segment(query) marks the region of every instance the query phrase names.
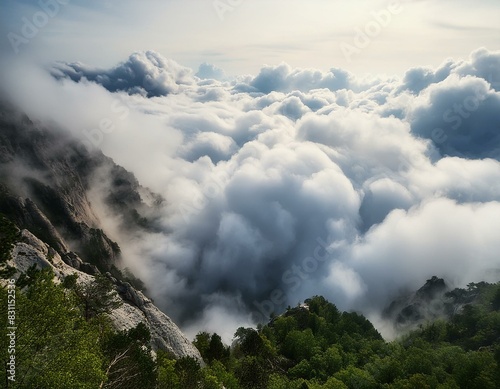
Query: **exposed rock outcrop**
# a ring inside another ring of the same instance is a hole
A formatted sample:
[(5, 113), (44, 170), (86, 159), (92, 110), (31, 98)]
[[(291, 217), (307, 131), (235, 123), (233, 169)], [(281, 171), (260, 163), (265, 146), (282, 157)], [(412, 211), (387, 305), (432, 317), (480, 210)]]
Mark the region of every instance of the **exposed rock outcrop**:
[[(79, 283), (93, 282), (95, 276), (103, 272), (111, 271), (115, 276), (108, 275), (116, 288), (116, 297), (124, 303), (110, 313), (110, 318), (118, 330), (130, 329), (142, 322), (150, 329), (152, 348), (167, 350), (177, 358), (189, 356), (201, 361), (200, 353), (183, 334), (170, 318), (158, 309), (151, 300), (128, 283), (115, 278), (120, 273), (115, 266), (119, 266), (120, 247), (107, 236), (91, 201), (91, 194), (95, 196), (109, 212), (122, 221), (121, 228), (125, 231), (142, 229), (155, 230), (155, 207), (163, 199), (139, 184), (134, 176), (97, 150), (89, 151), (84, 148), (67, 132), (34, 123), (22, 113), (0, 100), (0, 213), (21, 229), (20, 239), (12, 249), (11, 259), (5, 265), (14, 267), (16, 278), (35, 264), (38, 269), (50, 268), (54, 271), (56, 283), (64, 280), (68, 275), (77, 274)], [(98, 193), (91, 192), (97, 187)]]
[(392, 302), (383, 312), (384, 318), (389, 320), (393, 325), (396, 332), (405, 332), (440, 318), (445, 319), (449, 319), (458, 313), (460, 313), (465, 305), (474, 304), (477, 300), (479, 293), (476, 284), (469, 284), (466, 289), (459, 288), (451, 289), (442, 278), (434, 276), (420, 288), (416, 292), (401, 296)]
[(446, 315), (446, 306), (447, 300), (446, 293), (450, 290), (443, 279), (434, 276), (428, 280), (423, 286), (415, 292), (401, 297), (395, 300), (385, 309), (383, 313), (385, 317), (392, 320), (397, 328), (413, 327), (426, 321), (433, 320)]
[[(107, 275), (113, 282), (117, 291), (116, 298), (123, 301), (122, 305), (110, 312), (109, 316), (117, 330), (127, 330), (142, 322), (149, 328), (151, 335), (151, 342), (153, 350), (163, 349), (169, 352), (177, 358), (189, 356), (203, 362), (198, 351), (169, 317), (162, 312), (141, 292), (136, 290), (128, 283), (117, 280), (113, 276)], [(76, 274), (79, 283), (88, 283), (93, 281), (94, 277), (75, 268), (83, 265), (83, 261), (73, 252), (68, 252), (65, 256), (65, 262), (58, 252), (26, 230), (21, 230), (21, 240), (16, 243), (12, 250), (12, 257), (8, 264), (16, 269), (16, 274), (12, 277), (17, 278), (22, 272), (26, 272), (33, 264), (39, 269), (51, 268), (55, 275), (55, 282), (62, 282), (67, 276)], [(76, 266), (70, 266), (66, 262), (70, 262)]]
[[(119, 294), (126, 303), (119, 308), (112, 312), (111, 316), (118, 329), (128, 329), (136, 325), (145, 318), (152, 335), (152, 345), (153, 349), (159, 349), (168, 350), (178, 357), (187, 356), (191, 356), (198, 359), (199, 353), (168, 316), (164, 314), (154, 305), (152, 301), (141, 292), (136, 290), (128, 283), (117, 281), (117, 290)], [(137, 308), (142, 313), (141, 318), (137, 317), (137, 309), (134, 313), (130, 310), (130, 306)], [(135, 320), (131, 320), (132, 316)]]
[[(0, 102), (0, 211), (16, 223), (21, 228), (29, 229), (34, 235), (53, 246), (60, 254), (66, 253), (68, 248), (79, 253), (83, 260), (105, 270), (116, 264), (120, 256), (120, 247), (109, 238), (103, 230), (89, 198), (89, 193), (92, 186), (98, 186), (100, 191), (99, 195), (108, 208), (122, 220), (124, 229), (131, 228), (155, 229), (154, 205), (162, 201), (160, 197), (141, 187), (134, 176), (97, 150), (88, 151), (66, 132), (55, 128), (47, 128), (31, 121), (26, 116), (5, 104)], [(147, 197), (147, 205), (141, 198)]]

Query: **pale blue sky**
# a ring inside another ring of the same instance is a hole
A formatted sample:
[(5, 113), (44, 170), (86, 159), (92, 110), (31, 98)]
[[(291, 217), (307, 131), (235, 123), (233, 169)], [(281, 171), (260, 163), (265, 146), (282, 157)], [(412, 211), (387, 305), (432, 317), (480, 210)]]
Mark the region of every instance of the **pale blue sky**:
[[(376, 17), (371, 13), (386, 9), (394, 1), (364, 0), (240, 0), (237, 6), (237, 0), (147, 0), (143, 1), (121, 0), (68, 0), (69, 5), (61, 5), (58, 13), (48, 21), (34, 38), (19, 46), (20, 55), (46, 62), (56, 60), (81, 61), (94, 65), (107, 67), (127, 58), (131, 52), (151, 49), (194, 69), (202, 62), (212, 63), (224, 69), (230, 74), (257, 73), (263, 64), (274, 65), (284, 61), (295, 67), (312, 67), (326, 70), (332, 67), (341, 67), (358, 74), (401, 74), (411, 66), (426, 65), (437, 66), (447, 57), (464, 58), (473, 50), (481, 46), (494, 50), (500, 49), (500, 2), (496, 0), (468, 0), (400, 1), (401, 12), (392, 15), (388, 25), (380, 29), (359, 52), (352, 55), (349, 62), (341, 49), (342, 44), (353, 45), (357, 28), (364, 29)], [(31, 20), (40, 9), (39, 0), (5, 0), (0, 4), (2, 57), (13, 52), (7, 36), (9, 32), (22, 35), (23, 17)], [(215, 8), (215, 3), (229, 5), (222, 18)]]

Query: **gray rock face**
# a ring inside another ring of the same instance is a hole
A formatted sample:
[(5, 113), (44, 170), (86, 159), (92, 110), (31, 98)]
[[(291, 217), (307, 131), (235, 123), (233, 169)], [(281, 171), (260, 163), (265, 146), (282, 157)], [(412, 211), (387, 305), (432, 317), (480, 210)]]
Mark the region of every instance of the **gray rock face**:
[(396, 332), (404, 332), (438, 319), (449, 319), (458, 313), (460, 313), (465, 305), (474, 304), (479, 295), (476, 287), (472, 286), (465, 289), (459, 288), (451, 289), (443, 279), (433, 276), (420, 288), (416, 292), (401, 296), (392, 302), (383, 312), (384, 318), (389, 320)]
[[(155, 229), (155, 205), (162, 201), (161, 197), (140, 186), (135, 177), (99, 151), (87, 151), (66, 132), (55, 128), (47, 128), (32, 122), (24, 115), (0, 101), (0, 211), (21, 228), (28, 229), (36, 236), (49, 244), (61, 254), (68, 251), (63, 242), (73, 251), (78, 251), (84, 260), (102, 269), (110, 269), (120, 258), (120, 248), (105, 233), (90, 201), (89, 194), (91, 187), (95, 184), (101, 188), (100, 196), (110, 211), (123, 220), (123, 229)], [(141, 199), (147, 195), (149, 205)]]
[(63, 238), (43, 213), (32, 200), (15, 196), (4, 186), (0, 182), (0, 213), (4, 214), (18, 226), (37, 232), (38, 237), (48, 243), (59, 252), (67, 252), (68, 248), (65, 243)]
[[(162, 201), (161, 197), (140, 186), (134, 176), (97, 150), (91, 151), (84, 150), (67, 132), (54, 128), (47, 128), (34, 122), (11, 106), (0, 100), (0, 213), (4, 215), (22, 230), (22, 237), (12, 250), (12, 258), (8, 264), (17, 270), (17, 276), (34, 264), (39, 268), (53, 268), (56, 283), (73, 273), (78, 275), (78, 282), (91, 282), (100, 271), (112, 271), (113, 267), (119, 265), (120, 249), (106, 234), (90, 200), (90, 192), (98, 183), (100, 199), (107, 210), (123, 221), (121, 228), (134, 231), (140, 229), (155, 230), (155, 206)], [(153, 349), (164, 349), (177, 358), (189, 356), (201, 361), (200, 353), (182, 333), (179, 328), (142, 293), (131, 286), (110, 276), (117, 291), (117, 299), (123, 300), (121, 307), (111, 312), (110, 317), (118, 330), (130, 329), (142, 322), (150, 329)]]
[(427, 302), (431, 301), (437, 297), (448, 291), (448, 287), (443, 279), (436, 276), (433, 276), (431, 279), (427, 280), (425, 284), (416, 292), (416, 297), (422, 300)]
[(384, 316), (394, 322), (397, 329), (407, 329), (415, 327), (427, 321), (436, 319), (447, 315), (447, 309), (446, 305), (448, 300), (445, 293), (450, 290), (443, 279), (434, 276), (430, 279), (420, 288), (415, 292), (405, 296), (402, 296), (392, 302), (384, 311)]
[(183, 334), (170, 318), (163, 313), (141, 292), (136, 290), (128, 283), (123, 283), (118, 280), (117, 289), (118, 293), (126, 303), (121, 307), (114, 311), (111, 315), (115, 324), (120, 329), (127, 329), (131, 328), (131, 323), (130, 316), (136, 318), (137, 310), (133, 313), (129, 307), (136, 307), (141, 313), (142, 321), (146, 320), (152, 336), (152, 345), (153, 349), (160, 349), (169, 351), (177, 357), (190, 356), (202, 361), (199, 352)]
[[(122, 305), (108, 314), (117, 330), (127, 330), (142, 322), (149, 328), (151, 335), (151, 343), (153, 350), (161, 349), (169, 352), (177, 358), (190, 357), (202, 362), (202, 359), (198, 351), (168, 316), (162, 312), (141, 292), (136, 290), (129, 284), (112, 278), (117, 292), (116, 296), (123, 301)], [(58, 252), (26, 230), (22, 230), (20, 242), (16, 243), (12, 251), (12, 257), (8, 264), (16, 268), (17, 272), (14, 279), (33, 265), (40, 269), (51, 268), (56, 276), (55, 282), (62, 282), (67, 275), (78, 274), (77, 281), (81, 283), (93, 282), (94, 276), (81, 271), (66, 262), (71, 263), (81, 267), (83, 263), (76, 253), (69, 252), (64, 255), (65, 262)]]

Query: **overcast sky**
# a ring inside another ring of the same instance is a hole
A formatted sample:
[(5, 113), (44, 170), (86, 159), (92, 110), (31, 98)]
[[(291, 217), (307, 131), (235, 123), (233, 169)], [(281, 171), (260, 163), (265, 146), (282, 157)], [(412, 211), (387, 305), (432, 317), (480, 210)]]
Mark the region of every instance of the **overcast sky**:
[[(431, 1), (323, 0), (150, 0), (141, 1), (121, 0), (61, 0), (61, 8), (29, 43), (20, 45), (21, 54), (28, 54), (43, 61), (63, 60), (72, 61), (78, 60), (98, 66), (110, 66), (126, 58), (132, 52), (140, 50), (154, 50), (184, 65), (195, 69), (203, 62), (213, 63), (233, 75), (247, 73), (256, 74), (263, 64), (276, 65), (283, 61), (294, 67), (312, 67), (324, 70), (334, 67), (346, 68), (358, 75), (371, 74), (401, 74), (409, 67), (419, 65), (438, 66), (446, 57), (463, 58), (480, 45), (495, 50), (500, 48), (500, 8), (497, 0), (435, 0)], [(3, 50), (12, 51), (7, 35), (10, 31), (20, 35), (26, 18), (31, 21), (40, 8), (39, 0), (4, 0), (0, 5)], [(377, 18), (372, 13), (387, 10), (390, 4), (397, 4), (397, 10), (379, 32), (374, 28), (374, 35), (360, 53), (354, 55), (348, 60), (342, 49), (342, 44), (353, 45), (357, 34)]]

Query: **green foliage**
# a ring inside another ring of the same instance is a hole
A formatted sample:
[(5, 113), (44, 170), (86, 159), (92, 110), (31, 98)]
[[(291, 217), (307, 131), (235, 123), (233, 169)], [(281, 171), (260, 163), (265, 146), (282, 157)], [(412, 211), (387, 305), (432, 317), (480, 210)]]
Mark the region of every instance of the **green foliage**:
[(305, 304), (309, 306), (310, 313), (315, 314), (320, 317), (324, 318), (328, 323), (336, 323), (340, 318), (341, 313), (338, 310), (335, 305), (331, 304), (322, 296), (314, 296), (313, 298), (305, 300)]
[(500, 288), (496, 288), (496, 289), (493, 294), (493, 296), (491, 300), (491, 305), (493, 310), (500, 310)]
[(290, 387), (290, 381), (287, 376), (282, 375), (280, 374), (274, 373), (270, 375), (268, 382), (268, 389), (289, 389)]
[(1, 214), (0, 215), (0, 278), (6, 279), (11, 277), (15, 272), (15, 268), (8, 266), (6, 262), (11, 258), (11, 251), (15, 243), (20, 240), (20, 235), (19, 230), (8, 218)]
[[(219, 335), (200, 332), (193, 342), (207, 364), (203, 367), (193, 358), (174, 359), (166, 352), (159, 350), (155, 361), (152, 357), (149, 329), (142, 323), (127, 331), (116, 331), (112, 329), (105, 315), (116, 303), (112, 286), (105, 277), (97, 277), (93, 283), (78, 284), (76, 277), (68, 276), (61, 285), (54, 284), (51, 271), (39, 271), (33, 267), (18, 279), (16, 299), (17, 347), (18, 368), (16, 388), (72, 388), (217, 389), (275, 389), (390, 388), (491, 389), (500, 387), (500, 315), (498, 304), (500, 284), (470, 284), (467, 289), (453, 291), (453, 299), (472, 301), (448, 321), (441, 320), (430, 323), (394, 342), (386, 343), (367, 319), (356, 313), (339, 312), (335, 306), (319, 296), (308, 299), (304, 305), (289, 309), (258, 329), (238, 328), (232, 347), (224, 345)], [(2, 325), (7, 328), (7, 290), (0, 288)], [(7, 361), (7, 336), (0, 339), (2, 363)]]
[(211, 335), (206, 332), (201, 332), (196, 335), (196, 339), (192, 342), (199, 351), (204, 361), (210, 364), (215, 361), (220, 361), (226, 365), (229, 361), (230, 353), (230, 349), (223, 344), (220, 336), (215, 333)]
[(341, 381), (334, 377), (331, 377), (326, 381), (324, 385), (321, 386), (322, 389), (347, 389), (348, 387)]
[[(268, 325), (261, 326), (258, 330), (239, 328), (235, 334), (236, 346), (232, 354), (234, 370), (242, 388), (256, 388), (260, 387), (277, 388), (431, 388), (489, 388), (500, 387), (500, 313), (498, 309), (500, 284), (477, 283), (469, 285), (466, 290), (455, 290), (453, 294), (455, 301), (469, 301), (475, 304), (465, 304), (461, 312), (457, 314), (448, 322), (440, 320), (433, 322), (395, 342), (387, 343), (364, 316), (354, 313), (339, 312), (335, 306), (319, 295), (307, 300), (304, 305), (288, 309), (283, 315), (274, 317)], [(207, 333), (204, 342), (207, 347), (210, 338)]]
[(210, 333), (205, 332), (201, 332), (196, 335), (194, 342), (193, 340), (193, 345), (197, 348), (201, 355), (204, 360), (204, 361), (208, 361), (208, 351), (210, 343), (211, 337)]
[(220, 383), (223, 384), (226, 389), (238, 389), (239, 385), (238, 381), (234, 374), (234, 372), (230, 369), (228, 369), (219, 361), (216, 360), (211, 363), (210, 367), (205, 368), (214, 376), (215, 376)]
[(247, 328), (239, 327), (235, 333), (235, 339), (238, 341), (239, 349), (244, 355), (250, 355), (254, 356), (259, 354), (263, 349), (263, 342), (261, 337), (257, 331), (252, 328)]
[[(66, 293), (63, 287), (52, 283), (53, 275), (51, 271), (44, 270), (33, 274), (31, 280), (24, 293), (17, 291), (16, 298), (16, 384), (12, 387), (23, 388), (90, 388), (96, 388), (106, 378), (102, 367), (102, 353), (99, 346), (99, 329), (95, 324), (86, 322), (80, 315), (74, 295)], [(6, 361), (6, 336), (2, 336), (0, 341), (3, 363)], [(1, 318), (7, 317), (4, 311), (6, 294), (5, 289), (0, 289), (2, 295)], [(1, 373), (5, 376), (5, 371)]]
[(5, 263), (1, 263), (0, 266), (0, 279), (10, 279), (16, 272), (16, 268), (8, 265)]
[(118, 308), (122, 303), (117, 296), (117, 295), (110, 280), (99, 273), (92, 282), (77, 284), (74, 288), (75, 293), (79, 298), (82, 311), (86, 321), (103, 313), (108, 313), (112, 310)]
[(340, 347), (333, 345), (324, 351), (316, 353), (310, 360), (312, 368), (316, 371), (316, 378), (319, 378), (321, 380), (325, 380), (343, 368), (343, 351)]
[(24, 272), (19, 276), (16, 282), (16, 286), (20, 289), (22, 289), (28, 286), (32, 285), (39, 275), (40, 270), (38, 268), (36, 264), (33, 264)]
[(293, 379), (293, 378), (298, 379), (296, 378), (313, 379), (316, 374), (311, 365), (307, 359), (302, 359), (300, 362), (288, 370), (288, 376)]
[(115, 265), (111, 265), (109, 271), (113, 277), (124, 282), (128, 282), (131, 285), (136, 289), (142, 291), (146, 290), (144, 282), (138, 278), (131, 272), (129, 268), (126, 268), (122, 270), (118, 269)]
[(214, 333), (211, 337), (209, 345), (207, 352), (207, 359), (209, 363), (217, 360), (227, 364), (230, 355), (230, 351), (228, 347), (225, 347), (220, 336)]
[(179, 388), (179, 378), (176, 372), (175, 364), (176, 364), (174, 359), (169, 356), (166, 352), (159, 350), (157, 354), (157, 383), (158, 389), (175, 389)]
[(76, 274), (72, 274), (65, 277), (62, 283), (63, 287), (67, 289), (74, 289), (77, 284), (78, 275), (75, 273)]
[(139, 387), (144, 388), (155, 388), (156, 381), (155, 370), (156, 366), (151, 357), (151, 350), (149, 345), (150, 339), (150, 334), (148, 329), (143, 323), (139, 323), (137, 326), (127, 331), (113, 332), (107, 333), (102, 342), (105, 355), (105, 362), (107, 381), (103, 388), (110, 388), (131, 389)]
[(367, 389), (376, 387), (376, 382), (374, 378), (366, 371), (355, 367), (351, 365), (345, 369), (342, 370), (334, 375), (334, 379), (335, 378), (344, 383), (347, 387), (352, 388)]
[(184, 357), (179, 359), (175, 362), (175, 367), (176, 373), (179, 379), (180, 388), (196, 388), (201, 380), (202, 378), (202, 372), (200, 366), (198, 362), (192, 358), (188, 357)]
[(0, 214), (0, 263), (3, 263), (10, 259), (10, 252), (14, 244), (19, 241), (20, 237), (19, 229), (4, 215)]
[[(32, 267), (18, 278), (15, 304), (16, 312), (16, 382), (8, 387), (18, 388), (61, 389), (73, 388), (77, 389), (112, 388), (156, 388), (156, 365), (151, 355), (149, 330), (142, 323), (126, 332), (115, 332), (106, 317), (101, 314), (115, 305), (107, 302), (110, 290), (109, 285), (97, 278), (88, 291), (76, 283), (76, 277), (68, 276), (60, 286), (54, 283), (54, 275), (51, 270), (38, 270)], [(2, 300), (0, 311), (2, 320), (7, 317), (6, 308), (7, 290), (0, 288)], [(8, 359), (6, 337), (0, 337), (2, 363)], [(82, 308), (82, 292), (92, 310), (92, 316)], [(5, 383), (5, 369), (1, 378)]]
[(268, 370), (265, 365), (261, 359), (254, 356), (246, 356), (238, 360), (235, 371), (237, 377), (242, 388), (247, 389), (266, 389), (269, 378), (269, 374)]
[(305, 359), (310, 359), (313, 355), (316, 344), (316, 340), (313, 334), (311, 329), (307, 329), (303, 331), (294, 330), (288, 333), (283, 344), (282, 349), (283, 355), (288, 358), (294, 361), (299, 362)]

